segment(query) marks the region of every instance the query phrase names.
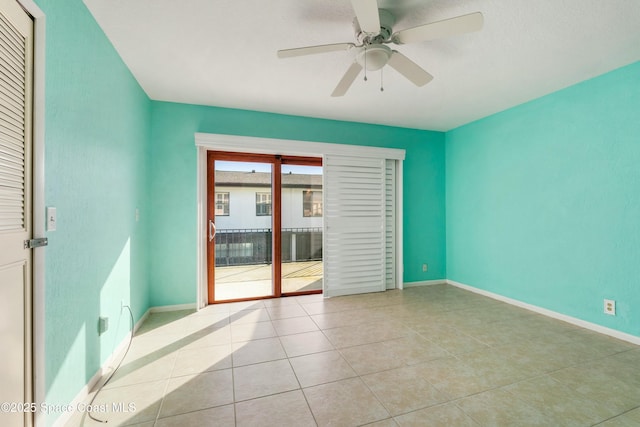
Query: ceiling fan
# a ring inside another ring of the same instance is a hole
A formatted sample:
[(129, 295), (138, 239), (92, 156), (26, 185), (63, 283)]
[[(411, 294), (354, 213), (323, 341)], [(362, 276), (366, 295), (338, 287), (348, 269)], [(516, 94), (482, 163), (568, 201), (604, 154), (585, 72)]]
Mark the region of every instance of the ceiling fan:
[(483, 25), (483, 17), (481, 13), (477, 12), (394, 32), (391, 28), (395, 22), (394, 16), (388, 11), (384, 9), (378, 9), (377, 0), (350, 0), (356, 16), (353, 22), (355, 33), (356, 43), (340, 43), (278, 50), (278, 58), (285, 58), (329, 52), (356, 49), (355, 60), (348, 69), (330, 96), (336, 97), (344, 95), (364, 68), (365, 70), (374, 71), (389, 65), (417, 86), (423, 86), (432, 80), (434, 77), (401, 53), (388, 47), (388, 44), (403, 44), (433, 40), (446, 37), (480, 30)]

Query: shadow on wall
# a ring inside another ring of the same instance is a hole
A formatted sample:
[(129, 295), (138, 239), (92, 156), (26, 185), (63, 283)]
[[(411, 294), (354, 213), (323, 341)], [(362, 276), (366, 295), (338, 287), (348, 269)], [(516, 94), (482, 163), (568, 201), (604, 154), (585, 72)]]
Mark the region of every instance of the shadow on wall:
[[(70, 274), (71, 285), (66, 287), (70, 299), (66, 308), (69, 312), (68, 316), (58, 315), (62, 322), (49, 322), (47, 326), (47, 374), (56, 373), (53, 377), (48, 379), (46, 394), (46, 403), (54, 405), (68, 405), (75, 396), (70, 397), (61, 395), (60, 390), (65, 390), (68, 372), (82, 370), (83, 378), (86, 384), (100, 369), (102, 364), (110, 358), (127, 337), (131, 329), (129, 312), (122, 305), (131, 306), (136, 318), (140, 318), (140, 312), (146, 310), (146, 301), (140, 300), (145, 291), (139, 289), (144, 283), (145, 265), (135, 255), (141, 253), (143, 243), (140, 238), (112, 233), (111, 238), (103, 240), (101, 246), (76, 253), (78, 265), (90, 265), (91, 276), (81, 277), (80, 269)], [(108, 326), (105, 332), (99, 332), (99, 319), (102, 315), (108, 319)], [(47, 414), (49, 420), (62, 416), (63, 412), (54, 412)], [(65, 357), (58, 366), (50, 366), (60, 356)], [(61, 332), (62, 327), (69, 331), (70, 326), (75, 330), (74, 334)], [(112, 262), (105, 263), (107, 253), (112, 254)], [(55, 358), (50, 356), (56, 349)]]

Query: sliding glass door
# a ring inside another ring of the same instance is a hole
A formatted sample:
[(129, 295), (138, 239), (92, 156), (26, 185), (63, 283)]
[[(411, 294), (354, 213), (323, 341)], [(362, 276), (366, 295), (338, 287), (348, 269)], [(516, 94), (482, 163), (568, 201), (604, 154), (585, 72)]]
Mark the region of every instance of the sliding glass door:
[(221, 152), (208, 152), (208, 283), (209, 303), (276, 297), (284, 295), (322, 292), (322, 160), (318, 158), (309, 158)]
[(282, 293), (287, 294), (314, 291), (322, 292), (323, 283), (323, 215), (322, 166), (291, 164), (282, 164), (282, 177), (281, 181), (282, 199), (281, 257), (282, 261)]
[(272, 296), (274, 293), (272, 263), (273, 226), (272, 203), (272, 167), (271, 163), (215, 160), (214, 165), (215, 190), (213, 194), (214, 218), (210, 218), (210, 236), (214, 244), (214, 295), (217, 300), (230, 300), (255, 298)]

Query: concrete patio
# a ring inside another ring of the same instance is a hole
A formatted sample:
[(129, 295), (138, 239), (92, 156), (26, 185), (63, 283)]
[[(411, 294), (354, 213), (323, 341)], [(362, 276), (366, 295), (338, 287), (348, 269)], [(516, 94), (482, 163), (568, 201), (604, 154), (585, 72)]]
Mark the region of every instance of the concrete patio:
[[(259, 265), (251, 265), (216, 267), (215, 272), (216, 281), (215, 288), (215, 294), (216, 300), (224, 300), (267, 296), (272, 294), (272, 264), (261, 264)], [(290, 262), (282, 264), (282, 293), (288, 293), (301, 292), (313, 290), (321, 290), (323, 281), (323, 261), (305, 261), (303, 262)]]

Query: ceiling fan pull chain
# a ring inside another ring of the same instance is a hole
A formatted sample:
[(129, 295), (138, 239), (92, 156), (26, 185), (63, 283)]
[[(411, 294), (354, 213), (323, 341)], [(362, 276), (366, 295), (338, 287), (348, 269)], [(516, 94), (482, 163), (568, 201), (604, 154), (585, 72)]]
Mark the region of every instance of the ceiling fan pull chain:
[(381, 74), (380, 75), (381, 79), (380, 80), (380, 91), (382, 92), (384, 91), (383, 84), (383, 71), (384, 67), (380, 69)]
[(364, 80), (365, 82), (368, 80), (367, 77), (367, 49), (365, 44), (364, 49)]

